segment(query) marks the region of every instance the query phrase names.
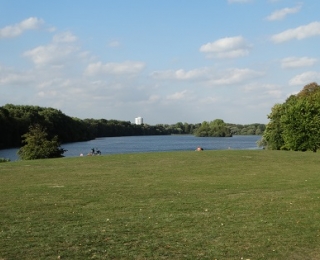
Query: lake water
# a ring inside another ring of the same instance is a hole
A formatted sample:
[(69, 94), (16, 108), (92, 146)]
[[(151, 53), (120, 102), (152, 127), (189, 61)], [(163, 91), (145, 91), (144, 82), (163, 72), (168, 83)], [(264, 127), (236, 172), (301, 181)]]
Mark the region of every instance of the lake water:
[[(196, 137), (192, 135), (166, 135), (162, 136), (140, 136), (118, 137), (114, 137), (98, 138), (91, 141), (62, 144), (61, 147), (67, 150), (64, 154), (65, 157), (73, 157), (78, 156), (81, 154), (86, 155), (91, 152), (91, 149), (100, 150), (102, 155), (109, 154), (135, 153), (144, 152), (175, 151), (193, 151), (199, 146), (206, 150), (216, 150), (235, 149), (239, 150), (248, 149), (258, 149), (256, 142), (261, 139), (261, 136), (254, 135), (244, 136), (238, 135), (231, 137), (222, 138), (216, 137)], [(17, 152), (18, 148), (8, 149), (0, 150), (0, 158), (7, 158), (13, 161), (18, 160)]]

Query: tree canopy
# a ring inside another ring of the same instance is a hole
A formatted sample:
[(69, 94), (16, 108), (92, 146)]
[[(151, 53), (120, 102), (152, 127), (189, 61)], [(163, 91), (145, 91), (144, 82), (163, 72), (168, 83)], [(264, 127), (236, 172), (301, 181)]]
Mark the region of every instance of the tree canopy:
[(270, 120), (262, 137), (266, 140), (268, 149), (280, 150), (311, 151), (315, 152), (319, 149), (320, 145), (320, 86), (314, 82), (307, 85), (296, 95), (292, 95), (282, 104), (275, 104), (271, 112), (268, 117)]
[(226, 123), (221, 119), (217, 119), (215, 120), (210, 122), (204, 121), (201, 125), (196, 131), (195, 134), (196, 136), (205, 137), (231, 137), (232, 135), (230, 127), (228, 127)]

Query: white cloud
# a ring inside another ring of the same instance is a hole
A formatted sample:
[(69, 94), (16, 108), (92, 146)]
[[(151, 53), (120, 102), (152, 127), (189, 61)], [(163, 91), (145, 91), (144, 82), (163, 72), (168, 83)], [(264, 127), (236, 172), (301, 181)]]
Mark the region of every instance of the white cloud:
[(171, 70), (166, 70), (168, 71), (155, 71), (150, 74), (151, 77), (155, 79), (160, 80), (175, 79), (175, 75), (174, 77), (175, 72)]
[(145, 65), (143, 62), (129, 61), (124, 61), (126, 62), (118, 63), (109, 63), (103, 64), (102, 62), (92, 63), (88, 65), (85, 71), (85, 75), (92, 76), (104, 74), (134, 74), (138, 73), (144, 69)]
[(243, 99), (254, 99), (258, 101), (259, 105), (255, 105), (251, 104), (250, 106), (256, 107), (255, 106), (270, 108), (275, 102), (283, 102), (283, 101), (286, 97), (286, 93), (283, 86), (275, 84), (271, 84), (259, 82), (253, 82), (253, 83), (245, 85), (243, 89), (244, 94)]
[(27, 84), (35, 81), (34, 75), (32, 73), (28, 72), (16, 71), (12, 69), (3, 67), (0, 66), (0, 86), (24, 86)]
[(220, 97), (214, 96), (210, 96), (208, 97), (207, 97), (200, 99), (200, 102), (203, 104), (214, 104), (219, 102), (219, 100), (223, 99)]
[(63, 66), (65, 63), (68, 57), (69, 56), (77, 51), (77, 48), (74, 46), (63, 45), (49, 44), (50, 45), (43, 46), (39, 46), (31, 50), (25, 52), (23, 56), (30, 58), (33, 62), (35, 65), (40, 66), (50, 65), (55, 66)]
[(298, 58), (300, 57), (288, 57), (281, 60), (281, 67), (284, 68), (295, 68), (302, 67), (313, 66), (317, 61), (318, 60), (314, 58), (304, 57)]
[(230, 69), (225, 71), (219, 75), (217, 75), (209, 81), (210, 86), (211, 85), (224, 85), (237, 84), (242, 83), (254, 78), (260, 77), (265, 74), (264, 73), (255, 71), (250, 69)]
[(120, 42), (116, 40), (111, 40), (113, 41), (108, 42), (108, 47), (115, 48), (119, 47), (120, 45), (121, 47), (121, 43)]
[(298, 39), (299, 40), (310, 37), (318, 35), (320, 35), (320, 22), (312, 22), (312, 23), (292, 29), (287, 30), (283, 32), (276, 34), (271, 37), (271, 40), (275, 43), (280, 43), (294, 39)]
[(148, 98), (146, 103), (152, 104), (158, 102), (159, 101), (161, 97), (158, 95), (150, 95), (149, 98)]
[(177, 70), (175, 73), (176, 78), (180, 80), (187, 80), (201, 78), (205, 77), (209, 73), (209, 69), (207, 68), (202, 68), (200, 69), (196, 69), (188, 71), (184, 71), (183, 69)]
[(195, 69), (187, 71), (180, 69), (175, 71), (171, 70), (163, 71), (156, 71), (152, 73), (151, 74), (152, 77), (156, 79), (165, 80), (171, 79), (180, 80), (192, 80), (207, 79), (210, 74), (212, 70), (208, 68), (204, 67), (206, 68)]
[[(77, 58), (83, 59), (88, 58), (88, 53), (83, 52), (79, 54), (80, 48), (74, 44), (77, 40), (76, 36), (69, 32), (63, 32), (65, 33), (60, 33), (53, 36), (52, 42), (47, 45), (43, 45), (24, 52), (23, 55), (28, 58), (30, 58), (33, 63), (37, 66), (46, 66), (48, 65), (52, 67), (65, 67), (68, 62), (73, 59), (79, 59)], [(74, 56), (78, 55), (78, 57)]]
[(255, 84), (249, 84), (244, 87), (244, 92), (260, 91), (262, 89), (273, 90), (277, 88), (278, 88), (278, 86), (271, 84), (259, 84), (253, 83)]
[(290, 85), (297, 85), (304, 86), (312, 82), (315, 82), (320, 81), (320, 72), (314, 71), (309, 71), (298, 75), (292, 78), (289, 82)]
[(200, 52), (202, 52), (207, 53), (209, 58), (211, 57), (226, 58), (235, 58), (247, 55), (248, 54), (251, 47), (242, 36), (237, 36), (235, 37), (228, 37), (220, 39), (216, 41), (205, 44), (200, 47)]
[(69, 43), (77, 41), (77, 37), (70, 32), (63, 32), (65, 33), (56, 34), (53, 38), (53, 42), (58, 43)]
[(165, 80), (169, 79), (182, 80), (188, 80), (203, 79), (207, 78), (210, 73), (211, 70), (208, 68), (199, 68), (201, 69), (196, 69), (187, 71), (180, 69), (175, 71), (171, 70), (165, 71), (156, 71), (151, 74), (152, 77), (156, 79)]
[(222, 85), (238, 84), (257, 77), (264, 75), (264, 73), (256, 71), (249, 69), (230, 69), (222, 71), (215, 71), (214, 69), (205, 67), (206, 68), (201, 68), (188, 71), (180, 70), (175, 71), (171, 70), (165, 71), (157, 71), (152, 73), (151, 75), (154, 79), (161, 80), (179, 80), (190, 81), (195, 82), (193, 81), (203, 82), (207, 85), (211, 86)]
[(37, 29), (43, 24), (43, 20), (39, 19), (35, 17), (31, 17), (29, 18), (24, 20), (17, 24), (8, 26), (5, 27), (0, 29), (0, 38), (9, 38), (16, 37), (20, 35), (24, 32), (28, 30), (33, 30)]
[(277, 98), (281, 98), (283, 96), (283, 92), (280, 90), (269, 90), (265, 92), (266, 94), (272, 97)]
[(189, 91), (185, 90), (182, 90), (184, 91), (173, 93), (175, 94), (169, 95), (168, 94), (167, 99), (172, 100), (180, 100), (185, 99)]
[(272, 14), (267, 17), (267, 20), (272, 21), (284, 19), (286, 15), (291, 14), (293, 14), (299, 12), (301, 8), (301, 4), (297, 6), (292, 8), (282, 8), (284, 9), (274, 11)]

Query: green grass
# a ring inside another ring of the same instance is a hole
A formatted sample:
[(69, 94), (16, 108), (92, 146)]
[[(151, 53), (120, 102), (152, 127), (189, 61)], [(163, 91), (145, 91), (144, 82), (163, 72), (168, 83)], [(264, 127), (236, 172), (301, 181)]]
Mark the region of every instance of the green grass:
[(243, 151), (228, 150), (223, 151), (148, 153), (24, 161), (0, 163), (0, 259), (188, 259), (309, 259), (320, 259), (320, 156), (314, 153), (268, 151)]

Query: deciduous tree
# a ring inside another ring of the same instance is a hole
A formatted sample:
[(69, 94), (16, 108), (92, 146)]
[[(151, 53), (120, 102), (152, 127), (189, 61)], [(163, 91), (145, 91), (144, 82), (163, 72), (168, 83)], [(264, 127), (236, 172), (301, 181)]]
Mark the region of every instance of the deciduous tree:
[(284, 147), (289, 150), (300, 151), (305, 151), (310, 150), (315, 152), (319, 149), (320, 145), (320, 95), (315, 93), (312, 99), (308, 98), (297, 97), (293, 97), (289, 100), (287, 102), (285, 106), (286, 107), (285, 112), (281, 119), (283, 131)]
[(309, 150), (315, 152), (320, 148), (320, 86), (314, 82), (307, 85), (296, 95), (291, 95), (284, 104), (277, 104), (272, 108), (272, 112), (268, 117), (270, 120), (263, 135), (264, 140), (266, 140), (268, 149), (279, 149), (299, 151), (305, 151)]
[(283, 105), (281, 104), (275, 104), (272, 108), (272, 110), (268, 117), (270, 120), (266, 127), (265, 132), (264, 130), (263, 138), (266, 142), (267, 144), (267, 148), (273, 150), (279, 150), (283, 147), (284, 143), (284, 141), (282, 135), (283, 130), (281, 124), (281, 118), (283, 114)]
[(42, 159), (47, 158), (54, 158), (63, 157), (64, 149), (60, 147), (60, 144), (57, 136), (53, 137), (52, 140), (48, 140), (48, 135), (45, 128), (42, 127), (38, 124), (29, 127), (29, 132), (23, 135), (23, 142), (25, 145), (18, 150), (18, 154), (21, 159), (24, 160)]
[(201, 125), (197, 130), (195, 135), (201, 137), (231, 137), (232, 135), (230, 127), (228, 127), (226, 123), (221, 119), (217, 119), (213, 121), (212, 121), (209, 123), (205, 121), (201, 124)]

